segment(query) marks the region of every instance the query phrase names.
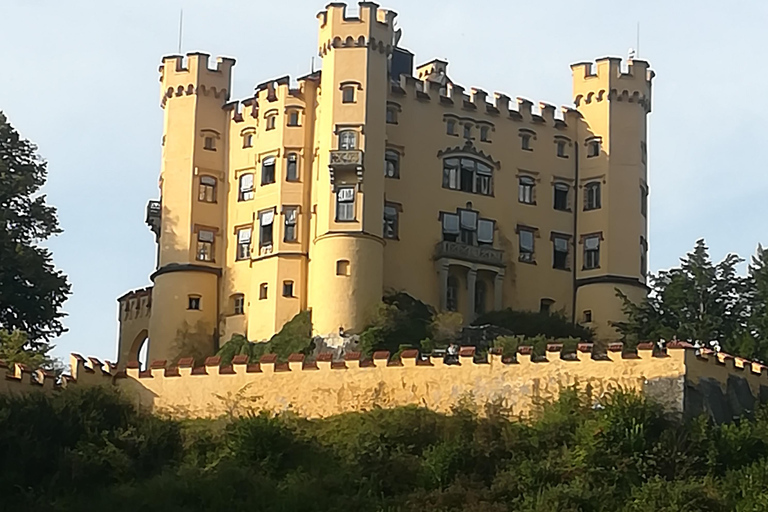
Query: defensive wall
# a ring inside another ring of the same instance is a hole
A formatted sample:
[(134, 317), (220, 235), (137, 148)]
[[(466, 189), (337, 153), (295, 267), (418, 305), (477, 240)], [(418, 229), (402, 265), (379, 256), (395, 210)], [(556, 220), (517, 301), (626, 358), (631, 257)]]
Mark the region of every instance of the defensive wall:
[(575, 386), (595, 400), (617, 389), (640, 391), (660, 403), (669, 411), (693, 415), (704, 412), (720, 423), (754, 410), (758, 402), (768, 401), (768, 367), (747, 360), (675, 342), (662, 351), (654, 350), (653, 344), (641, 344), (636, 351), (625, 351), (620, 343), (610, 344), (606, 353), (594, 355), (592, 344), (580, 344), (576, 353), (563, 354), (561, 345), (549, 344), (545, 357), (532, 357), (532, 347), (520, 347), (514, 359), (492, 351), (486, 359), (477, 357), (474, 347), (463, 347), (455, 364), (446, 364), (442, 358), (421, 358), (415, 350), (404, 351), (399, 358), (390, 358), (389, 352), (376, 352), (371, 359), (362, 359), (358, 353), (348, 353), (343, 361), (333, 361), (330, 354), (322, 354), (313, 362), (296, 353), (286, 363), (277, 363), (275, 355), (264, 355), (259, 363), (248, 363), (246, 356), (235, 356), (231, 365), (222, 365), (218, 357), (207, 358), (204, 366), (194, 367), (191, 359), (182, 359), (175, 367), (157, 360), (144, 372), (134, 363), (121, 372), (112, 364), (74, 354), (71, 358), (71, 374), (63, 376), (58, 383), (52, 374), (33, 372), (20, 364), (7, 369), (6, 378), (0, 382), (0, 393), (22, 393), (37, 390), (53, 393), (72, 386), (115, 385), (140, 407), (177, 417), (203, 418), (263, 411), (278, 413), (289, 411), (304, 417), (317, 418), (346, 412), (414, 405), (445, 413), (461, 403), (473, 403), (481, 412), (486, 404), (499, 405), (513, 415), (526, 416), (540, 403), (556, 398), (563, 389)]

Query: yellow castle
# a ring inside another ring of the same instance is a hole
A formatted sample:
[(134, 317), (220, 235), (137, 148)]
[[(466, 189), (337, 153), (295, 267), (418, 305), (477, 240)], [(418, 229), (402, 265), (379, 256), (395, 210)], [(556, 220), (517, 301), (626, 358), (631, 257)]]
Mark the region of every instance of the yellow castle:
[(647, 236), (647, 116), (651, 108), (652, 73), (646, 61), (609, 58), (572, 65), (574, 108), (554, 106), (462, 87), (449, 78), (447, 61), (433, 60), (414, 69), (413, 54), (398, 45), (402, 33), (394, 28), (395, 13), (363, 1), (354, 16), (343, 3), (331, 3), (318, 14), (321, 70), (295, 80), (282, 77), (258, 85), (252, 98), (233, 102), (230, 97), (234, 59), (220, 57), (214, 65), (203, 53), (165, 57), (159, 70), (164, 124), (159, 200), (148, 203), (147, 221), (157, 238), (157, 260), (151, 287), (130, 292), (120, 298), (118, 363), (136, 360), (141, 346), (148, 341), (148, 360), (177, 360), (182, 339), (200, 339), (209, 354), (235, 333), (254, 341), (267, 339), (298, 313), (310, 310), (315, 334), (325, 336), (361, 332), (386, 289), (404, 291), (442, 311), (459, 311), (467, 323), (486, 311), (504, 308), (562, 311), (575, 321), (594, 328), (599, 340), (618, 337), (610, 322), (623, 319), (617, 288), (636, 302), (646, 296)]

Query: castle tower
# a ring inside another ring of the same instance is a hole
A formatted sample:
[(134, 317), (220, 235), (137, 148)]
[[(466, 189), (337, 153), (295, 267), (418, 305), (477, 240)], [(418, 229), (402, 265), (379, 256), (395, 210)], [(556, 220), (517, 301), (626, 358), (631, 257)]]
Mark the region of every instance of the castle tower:
[(161, 211), (157, 270), (150, 276), (154, 283), (152, 309), (149, 325), (149, 360), (175, 359), (182, 352), (186, 355), (211, 355), (217, 344), (217, 323), (219, 315), (219, 293), (226, 238), (225, 207), (228, 116), (222, 109), (230, 94), (232, 59), (219, 57), (215, 69), (208, 69), (208, 55), (200, 53), (187, 54), (186, 64), (182, 56), (166, 56), (160, 68), (161, 95), (164, 112), (163, 146), (160, 181)]
[(383, 295), (383, 245), (384, 167), (389, 57), (392, 51), (394, 13), (380, 9), (374, 2), (359, 2), (359, 17), (347, 17), (346, 4), (332, 2), (319, 15), (319, 52), (323, 60), (316, 130), (318, 145), (316, 173), (318, 177), (312, 192), (316, 213), (314, 220), (314, 239), (311, 244), (309, 270), (310, 282), (308, 304), (311, 309), (314, 328), (317, 334), (326, 335), (340, 331), (360, 332)]
[(624, 71), (620, 58), (597, 59), (596, 72), (592, 63), (572, 64), (574, 104), (584, 120), (577, 129), (578, 153), (576, 258), (576, 320), (594, 328), (598, 339), (614, 339), (619, 335), (610, 323), (622, 319), (622, 301), (617, 295), (618, 290), (634, 302), (642, 301), (647, 293), (646, 281), (647, 261), (647, 203), (648, 189), (647, 166), (647, 116), (651, 109), (651, 83), (654, 75), (646, 61), (631, 60)]

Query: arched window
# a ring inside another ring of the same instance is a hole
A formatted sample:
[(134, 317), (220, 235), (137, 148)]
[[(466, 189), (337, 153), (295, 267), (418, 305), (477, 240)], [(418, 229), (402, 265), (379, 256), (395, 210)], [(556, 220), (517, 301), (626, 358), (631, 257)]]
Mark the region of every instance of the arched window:
[(357, 133), (352, 130), (344, 130), (339, 133), (339, 138), (338, 145), (340, 150), (353, 150), (357, 148)]
[(447, 287), (446, 306), (449, 311), (458, 311), (458, 294), (459, 286), (458, 279), (454, 276), (449, 276), (447, 282)]
[(601, 189), (600, 182), (590, 182), (585, 185), (584, 200), (584, 210), (593, 210), (601, 208)]
[(239, 181), (239, 188), (238, 201), (245, 201), (252, 200), (254, 196), (254, 183), (253, 174), (249, 173), (240, 176)]
[(400, 156), (398, 152), (393, 150), (387, 150), (385, 153), (385, 177), (395, 179), (399, 178)]

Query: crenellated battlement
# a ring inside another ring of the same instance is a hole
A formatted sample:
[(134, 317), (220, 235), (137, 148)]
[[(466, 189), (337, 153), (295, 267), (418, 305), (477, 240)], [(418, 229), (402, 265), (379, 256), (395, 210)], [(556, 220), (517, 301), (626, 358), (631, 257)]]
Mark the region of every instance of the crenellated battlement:
[(574, 101), (576, 107), (604, 101), (620, 101), (639, 104), (645, 108), (646, 112), (650, 112), (652, 83), (655, 73), (650, 67), (648, 62), (643, 60), (628, 60), (625, 68), (621, 58), (613, 57), (604, 57), (593, 62), (581, 62), (572, 64)]
[(117, 299), (119, 304), (119, 320), (122, 321), (140, 318), (148, 318), (151, 313), (152, 295), (153, 287), (149, 286), (128, 292)]
[(332, 50), (340, 48), (367, 47), (372, 51), (376, 51), (388, 55), (392, 52), (393, 42), (395, 12), (379, 8), (378, 4), (371, 2), (360, 2), (358, 16), (348, 16), (347, 7), (345, 3), (334, 2), (327, 5), (326, 9), (317, 15), (320, 25), (319, 33), (318, 54), (322, 57)]
[(199, 94), (205, 96), (211, 96), (224, 102), (228, 100), (231, 87), (232, 68), (235, 63), (235, 59), (224, 57), (217, 57), (215, 68), (209, 68), (209, 61), (210, 55), (203, 53), (188, 53), (185, 57), (178, 55), (165, 56), (159, 68), (161, 87), (161, 104), (163, 108), (169, 98)]

